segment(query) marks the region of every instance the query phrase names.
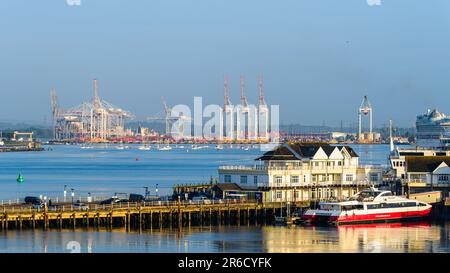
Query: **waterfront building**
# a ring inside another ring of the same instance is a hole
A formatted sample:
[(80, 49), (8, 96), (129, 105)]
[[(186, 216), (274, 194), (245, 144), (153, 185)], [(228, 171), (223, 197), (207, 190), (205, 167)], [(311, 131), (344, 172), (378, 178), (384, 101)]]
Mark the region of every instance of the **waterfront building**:
[(410, 156), (418, 157), (422, 157), (445, 156), (450, 156), (450, 150), (435, 149), (418, 147), (410, 148), (397, 148), (391, 153), (390, 159), (390, 163), (391, 167), (394, 171), (395, 178), (404, 181), (406, 177), (406, 168), (405, 170), (406, 162), (406, 157), (412, 157)]
[(255, 164), (248, 166), (219, 166), (219, 183), (235, 183), (241, 187), (258, 189), (264, 191), (263, 201), (301, 201), (318, 200), (350, 197), (361, 189), (372, 185), (377, 186), (382, 185), (383, 168), (380, 166), (360, 165), (357, 153), (350, 146), (334, 146), (323, 143), (286, 143), (264, 154), (255, 160)]
[(416, 123), (416, 142), (418, 146), (429, 148), (443, 147), (448, 145), (450, 142), (450, 117), (435, 109), (433, 110), (428, 110), (425, 114), (417, 116)]
[(406, 184), (409, 193), (431, 191), (435, 190), (437, 191), (441, 191), (444, 196), (449, 196), (450, 188), (450, 156), (407, 156), (405, 159), (405, 176)]

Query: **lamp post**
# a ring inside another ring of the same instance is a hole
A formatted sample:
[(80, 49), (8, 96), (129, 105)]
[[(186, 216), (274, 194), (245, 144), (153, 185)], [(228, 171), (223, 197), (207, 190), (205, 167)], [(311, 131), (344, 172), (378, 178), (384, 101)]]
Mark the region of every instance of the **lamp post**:
[(156, 184), (156, 188), (155, 191), (157, 198), (158, 196), (158, 184)]
[(67, 185), (64, 185), (63, 198), (64, 196), (64, 202), (66, 202), (67, 190)]
[(71, 199), (73, 205), (74, 203), (74, 199), (75, 193), (73, 187), (71, 190)]
[(145, 190), (145, 199), (147, 200), (149, 197), (149, 192), (148, 188), (150, 187), (143, 187)]

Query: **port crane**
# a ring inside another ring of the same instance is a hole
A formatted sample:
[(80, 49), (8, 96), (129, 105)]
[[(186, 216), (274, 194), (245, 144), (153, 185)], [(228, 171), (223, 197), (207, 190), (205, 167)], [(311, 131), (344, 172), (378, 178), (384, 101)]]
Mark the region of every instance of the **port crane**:
[(168, 105), (164, 97), (162, 95), (161, 99), (164, 109), (164, 117), (160, 117), (159, 113), (156, 115), (151, 117), (147, 117), (147, 120), (160, 121), (164, 121), (165, 123), (165, 133), (168, 137), (172, 135), (172, 130), (171, 130), (173, 123), (179, 120), (191, 120), (191, 118), (185, 115), (183, 115), (176, 117), (172, 117), (171, 112), (172, 114), (172, 108), (168, 106)]
[(14, 131), (13, 134), (12, 140), (16, 141), (17, 140), (16, 137), (22, 135), (28, 136), (28, 142), (33, 142), (33, 136), (34, 132), (24, 132)]

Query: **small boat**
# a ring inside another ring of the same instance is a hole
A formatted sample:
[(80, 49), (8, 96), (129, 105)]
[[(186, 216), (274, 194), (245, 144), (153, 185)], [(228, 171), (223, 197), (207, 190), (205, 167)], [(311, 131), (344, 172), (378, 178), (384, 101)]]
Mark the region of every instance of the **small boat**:
[(192, 145), (191, 149), (194, 150), (202, 149), (200, 147), (200, 146), (193, 144), (195, 145)]
[(140, 150), (149, 150), (152, 148), (148, 145), (144, 145), (137, 148)]
[(172, 150), (172, 147), (168, 145), (166, 145), (166, 146), (158, 148), (158, 150), (163, 151)]
[(129, 149), (129, 146), (125, 146), (122, 144), (118, 145), (120, 146), (116, 146), (116, 149), (120, 150)]
[(224, 149), (222, 145), (220, 145), (220, 144), (216, 146), (216, 150), (223, 150)]
[(84, 145), (79, 148), (83, 149), (91, 149), (95, 148), (92, 146)]

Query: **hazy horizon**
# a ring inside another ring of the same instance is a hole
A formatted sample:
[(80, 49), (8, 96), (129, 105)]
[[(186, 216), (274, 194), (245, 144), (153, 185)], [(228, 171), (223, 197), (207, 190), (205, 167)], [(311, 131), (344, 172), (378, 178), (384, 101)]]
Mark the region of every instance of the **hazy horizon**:
[(265, 95), (267, 103), (280, 105), (281, 124), (290, 124), (340, 126), (341, 119), (347, 128), (357, 123), (357, 111), (364, 95), (368, 95), (374, 110), (374, 125), (380, 127), (392, 118), (397, 127), (413, 127), (417, 115), (424, 113), (429, 108), (436, 108), (450, 115), (450, 82), (447, 78), (450, 73), (450, 39), (445, 35), (450, 29), (450, 2), (443, 0), (434, 1), (404, 0), (381, 0), (381, 6), (369, 6), (365, 0), (334, 1), (330, 0), (288, 0), (280, 2), (261, 0), (236, 1), (230, 0), (161, 0), (157, 1), (81, 0), (81, 6), (69, 6), (65, 0), (48, 1), (4, 0), (0, 12), (0, 95), (0, 121), (51, 121), (50, 90), (54, 87), (58, 92), (60, 107), (67, 109), (92, 98), (92, 79), (98, 78), (100, 97), (135, 114), (140, 121), (163, 110), (160, 97), (164, 96), (170, 105), (181, 104), (193, 105), (193, 96), (202, 96), (204, 104), (223, 104), (223, 77), (228, 74), (231, 102), (237, 104), (240, 96), (239, 75), (245, 75), (247, 101), (256, 105), (258, 76), (263, 74)]

